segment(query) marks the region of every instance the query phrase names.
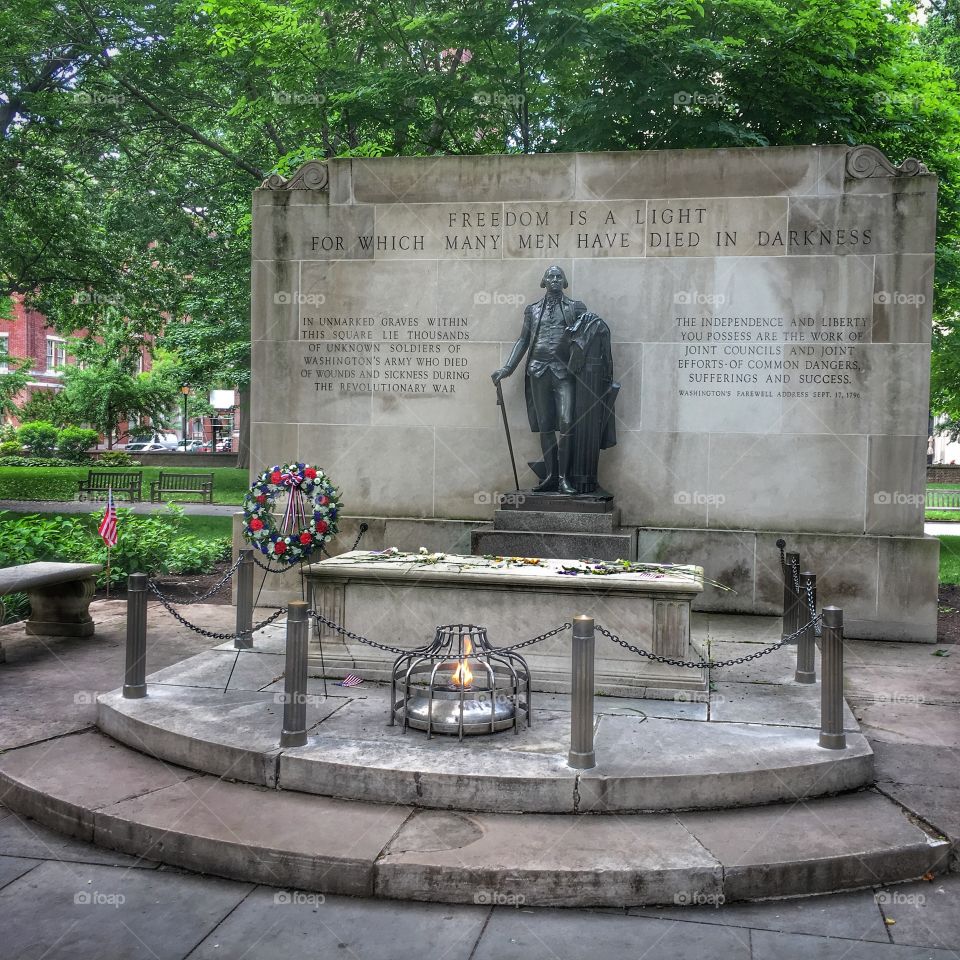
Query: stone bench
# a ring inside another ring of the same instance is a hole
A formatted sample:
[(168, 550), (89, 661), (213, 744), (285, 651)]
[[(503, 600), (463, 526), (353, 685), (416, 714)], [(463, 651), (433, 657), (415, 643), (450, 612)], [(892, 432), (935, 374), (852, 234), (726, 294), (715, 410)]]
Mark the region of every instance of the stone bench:
[(94, 623), (89, 613), (89, 607), (95, 591), (96, 577), (104, 568), (99, 564), (35, 562), (0, 569), (0, 596), (18, 592), (27, 592), (32, 610), (25, 626), (27, 635), (78, 637), (88, 637), (94, 635)]
[[(561, 571), (578, 561), (542, 560), (535, 566), (499, 565), (475, 556), (446, 555), (444, 563), (391, 562), (361, 550), (329, 558), (304, 568), (315, 608), (348, 630), (372, 640), (409, 649), (431, 641), (438, 624), (473, 623), (487, 628), (492, 645), (508, 646), (541, 634), (583, 613), (630, 643), (660, 656), (696, 662), (701, 655), (690, 634), (690, 604), (703, 591), (701, 567), (664, 565), (660, 574), (569, 575)], [(707, 684), (706, 670), (662, 663), (639, 657), (598, 634), (596, 644), (596, 692), (613, 696), (672, 698), (680, 690), (703, 692)], [(368, 679), (389, 680), (394, 655), (355, 641), (324, 627), (310, 645), (310, 675), (358, 672)], [(571, 635), (569, 631), (520, 651), (530, 666), (533, 689), (546, 692), (569, 692)]]

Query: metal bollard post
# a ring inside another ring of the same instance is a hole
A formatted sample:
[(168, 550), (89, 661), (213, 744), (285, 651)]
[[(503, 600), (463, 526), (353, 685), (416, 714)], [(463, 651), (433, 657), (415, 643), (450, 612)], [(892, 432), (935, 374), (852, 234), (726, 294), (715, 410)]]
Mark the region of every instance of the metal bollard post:
[(794, 573), (799, 573), (800, 555), (795, 552), (789, 552), (785, 554), (784, 580), (784, 604), (783, 623), (781, 639), (794, 633), (802, 624), (799, 619), (799, 598), (794, 585)]
[(127, 617), (125, 679), (123, 689), (123, 697), (130, 699), (144, 698), (148, 695), (145, 681), (146, 669), (146, 650), (147, 576), (142, 573), (129, 574), (127, 581)]
[(307, 606), (305, 601), (293, 601), (288, 604), (287, 615), (283, 727), (280, 740), (280, 747), (301, 746), (307, 744), (306, 722), (307, 646), (308, 633)]
[(843, 610), (835, 606), (823, 607), (823, 623), (821, 641), (821, 731), (819, 741), (820, 746), (829, 749), (845, 749), (846, 741), (843, 725)]
[(795, 682), (811, 684), (816, 682), (816, 672), (815, 659), (816, 649), (814, 624), (808, 601), (809, 596), (814, 596), (814, 609), (815, 605), (816, 575), (811, 572), (805, 572), (800, 575), (800, 594), (801, 626), (806, 625), (806, 629), (800, 636), (797, 649), (797, 663), (795, 675)]
[(236, 635), (234, 642), (235, 649), (251, 649), (253, 645), (252, 631), (253, 621), (253, 593), (254, 563), (251, 548), (240, 549), (240, 561), (237, 571), (237, 582)]
[(594, 745), (594, 675), (595, 627), (593, 618), (579, 614), (573, 621), (571, 708), (571, 747), (568, 757), (568, 766), (577, 769), (590, 769), (596, 765)]

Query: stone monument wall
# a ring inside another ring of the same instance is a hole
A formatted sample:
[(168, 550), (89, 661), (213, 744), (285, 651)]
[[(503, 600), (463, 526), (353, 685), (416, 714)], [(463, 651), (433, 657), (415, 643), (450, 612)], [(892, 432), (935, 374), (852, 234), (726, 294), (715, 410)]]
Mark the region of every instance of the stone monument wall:
[[(735, 592), (705, 591), (704, 608), (774, 614), (782, 607), (776, 538), (782, 534), (820, 579), (822, 598), (844, 607), (851, 635), (932, 641), (935, 634), (938, 543), (922, 535), (937, 178), (914, 160), (895, 167), (874, 148), (823, 147), (546, 155), (332, 160), (309, 163), (290, 178), (271, 177), (254, 195), (252, 286), (252, 470), (295, 456), (322, 465), (342, 488), (349, 515), (372, 523), (367, 545), (469, 551), (469, 529), (491, 519), (497, 499), (515, 489), (491, 372), (503, 363), (520, 332), (524, 306), (541, 297), (540, 277), (552, 263), (566, 270), (571, 295), (607, 321), (613, 337), (618, 445), (602, 454), (600, 480), (616, 497), (623, 525), (637, 529), (637, 556), (643, 560), (694, 562)], [(526, 422), (522, 369), (503, 384), (522, 485), (536, 482), (526, 463), (539, 457), (539, 444)]]

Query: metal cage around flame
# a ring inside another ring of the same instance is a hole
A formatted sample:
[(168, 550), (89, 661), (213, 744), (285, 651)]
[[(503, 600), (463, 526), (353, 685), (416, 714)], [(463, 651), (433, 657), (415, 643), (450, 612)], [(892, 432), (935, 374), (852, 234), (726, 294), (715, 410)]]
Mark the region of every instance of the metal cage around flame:
[(527, 726), (532, 726), (530, 673), (525, 658), (511, 651), (498, 649), (490, 644), (485, 628), (470, 624), (438, 626), (432, 643), (403, 654), (394, 662), (391, 680), (391, 725), (401, 720), (404, 734), (408, 727), (424, 730), (430, 738), (435, 733), (456, 734), (461, 740), (465, 735), (488, 734), (510, 729), (517, 735), (522, 714)]

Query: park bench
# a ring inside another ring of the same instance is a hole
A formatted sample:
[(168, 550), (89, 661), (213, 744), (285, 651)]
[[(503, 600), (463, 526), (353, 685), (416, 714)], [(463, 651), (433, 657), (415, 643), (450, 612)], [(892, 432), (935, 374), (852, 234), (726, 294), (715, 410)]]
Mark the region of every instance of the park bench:
[(167, 494), (192, 495), (197, 495), (202, 502), (213, 503), (214, 474), (210, 473), (196, 474), (177, 473), (160, 471), (158, 478), (150, 483), (150, 502), (158, 502), (168, 499)]
[[(96, 577), (104, 568), (99, 564), (44, 562), (34, 562), (0, 569), (0, 597), (13, 593), (27, 592), (32, 610), (25, 626), (27, 635), (75, 637), (88, 637), (94, 635), (94, 623), (89, 613), (89, 606), (95, 591)], [(4, 658), (0, 647), (0, 662)]]
[(111, 488), (114, 496), (125, 495), (132, 502), (142, 500), (142, 471), (111, 471), (89, 470), (86, 481), (79, 481), (78, 499), (91, 499), (99, 495), (106, 495)]

